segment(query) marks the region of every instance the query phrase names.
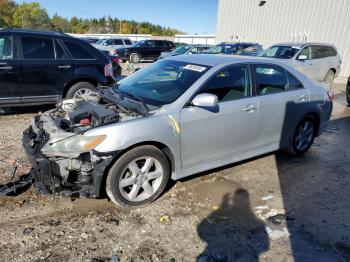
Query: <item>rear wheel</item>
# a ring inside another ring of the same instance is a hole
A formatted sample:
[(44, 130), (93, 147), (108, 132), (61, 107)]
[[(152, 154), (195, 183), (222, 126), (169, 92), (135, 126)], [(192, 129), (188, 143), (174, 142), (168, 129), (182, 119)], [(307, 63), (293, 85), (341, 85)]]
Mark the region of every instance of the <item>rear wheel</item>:
[(109, 171), (106, 181), (106, 192), (110, 199), (116, 204), (123, 207), (134, 207), (147, 204), (155, 200), (164, 190), (169, 179), (170, 173), (170, 169), (168, 160), (161, 150), (153, 146), (148, 145), (146, 146), (141, 146), (130, 150), (120, 157), (114, 164)]
[(324, 79), (324, 83), (328, 85), (330, 87), (332, 86), (334, 81), (335, 75), (334, 71), (333, 70), (329, 70), (326, 75)]
[(95, 91), (96, 91), (96, 89), (94, 85), (88, 82), (81, 82), (74, 84), (68, 91), (65, 98), (75, 98), (80, 97), (84, 98), (88, 96)]
[(316, 127), (314, 121), (311, 117), (306, 117), (299, 123), (295, 131), (292, 139), (291, 142), (289, 150), (292, 154), (300, 156), (307, 152), (311, 146), (313, 142), (316, 135)]

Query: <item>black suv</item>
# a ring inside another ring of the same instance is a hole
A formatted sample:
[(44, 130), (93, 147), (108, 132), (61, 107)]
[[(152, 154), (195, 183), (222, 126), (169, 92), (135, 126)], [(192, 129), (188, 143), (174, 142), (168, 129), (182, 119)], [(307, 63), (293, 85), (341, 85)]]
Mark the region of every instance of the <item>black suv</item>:
[(5, 29), (0, 31), (0, 107), (4, 107), (39, 104), (48, 104), (53, 103), (62, 98), (71, 98), (77, 95), (83, 95), (93, 90), (99, 85), (108, 85), (114, 83), (115, 76), (112, 72), (121, 72), (112, 67), (119, 66), (111, 62), (110, 58), (93, 47), (88, 43), (84, 41), (61, 33), (49, 32), (43, 32), (15, 29)]
[(124, 61), (128, 61), (133, 63), (137, 63), (141, 60), (157, 60), (161, 53), (171, 51), (175, 49), (176, 47), (174, 43), (170, 41), (164, 40), (145, 40), (134, 43), (134, 45), (120, 48), (116, 48), (115, 53)]

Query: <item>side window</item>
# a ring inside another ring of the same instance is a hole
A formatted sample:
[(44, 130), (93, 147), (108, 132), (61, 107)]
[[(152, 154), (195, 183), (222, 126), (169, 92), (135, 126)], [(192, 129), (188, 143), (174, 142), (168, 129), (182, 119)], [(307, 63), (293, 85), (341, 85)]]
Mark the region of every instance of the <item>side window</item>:
[(312, 54), (312, 59), (319, 59), (324, 58), (328, 56), (327, 52), (327, 48), (324, 46), (312, 46), (311, 50)]
[(1, 38), (0, 36), (0, 60), (10, 59), (14, 58), (12, 56), (12, 42), (10, 37), (6, 36), (2, 36)]
[(114, 45), (124, 45), (123, 40), (121, 39), (115, 39), (114, 41)]
[(155, 41), (155, 46), (158, 47), (163, 47), (164, 46), (164, 42), (162, 41)]
[(244, 65), (234, 66), (225, 68), (221, 70), (212, 77), (203, 87), (200, 91), (200, 93), (208, 93), (213, 94), (217, 96), (219, 102), (223, 102), (242, 98), (251, 96), (251, 81), (250, 72), (248, 67)]
[(248, 53), (255, 52), (259, 51), (259, 49), (257, 45), (243, 45), (243, 49), (242, 52), (244, 53)]
[(255, 75), (256, 79), (257, 91), (259, 95), (265, 95), (278, 93), (286, 91), (288, 84), (285, 69), (282, 68), (278, 66), (270, 65), (257, 65), (259, 66), (255, 66)]
[(54, 41), (56, 56), (55, 58), (58, 60), (67, 60), (68, 58), (66, 54), (59, 43), (56, 41)]
[(132, 45), (132, 42), (130, 40), (126, 39), (124, 39), (125, 46), (126, 45)]
[(145, 42), (147, 47), (151, 47), (151, 48), (156, 46), (155, 41), (147, 41)]
[(304, 88), (303, 84), (293, 75), (287, 71), (288, 83), (288, 88), (286, 89), (291, 90), (297, 90), (303, 88)]
[(337, 54), (337, 52), (334, 47), (330, 46), (325, 47), (327, 48), (328, 57), (329, 56), (336, 56)]
[(194, 54), (199, 53), (199, 51), (197, 47), (195, 47), (191, 49), (190, 52), (192, 52)]
[(307, 47), (303, 48), (300, 52), (299, 55), (304, 55), (308, 58), (306, 59), (309, 60), (311, 59), (311, 47)]
[(74, 59), (94, 59), (96, 58), (85, 49), (81, 46), (75, 43), (67, 41), (64, 41), (64, 43), (68, 49), (71, 55)]
[(107, 39), (109, 40), (105, 41), (105, 45), (113, 45), (114, 44), (114, 40), (112, 39)]
[(21, 38), (23, 57), (25, 59), (55, 59), (54, 47), (52, 39), (36, 37), (23, 37)]

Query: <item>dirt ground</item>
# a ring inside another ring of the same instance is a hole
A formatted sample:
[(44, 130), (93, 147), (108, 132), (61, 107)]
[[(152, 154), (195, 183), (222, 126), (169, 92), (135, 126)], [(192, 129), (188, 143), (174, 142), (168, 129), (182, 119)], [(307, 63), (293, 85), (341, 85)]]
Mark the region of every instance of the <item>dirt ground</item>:
[[(58, 197), (40, 196), (33, 187), (17, 197), (0, 197), (0, 261), (7, 261), (184, 261), (350, 261), (350, 111), (345, 102), (345, 83), (338, 83), (334, 86), (336, 93), (332, 119), (326, 132), (316, 140), (312, 148), (305, 156), (298, 158), (292, 157), (282, 152), (273, 153), (207, 172), (174, 183), (160, 199), (145, 207), (131, 210), (124, 210), (116, 207), (106, 199), (80, 199), (74, 200)], [(26, 174), (30, 168), (24, 156), (21, 146), (22, 131), (28, 126), (31, 117), (44, 108), (36, 109), (31, 112), (26, 109), (17, 109), (0, 116), (0, 183), (9, 182), (11, 177), (9, 158), (18, 159), (19, 167), (16, 176)]]

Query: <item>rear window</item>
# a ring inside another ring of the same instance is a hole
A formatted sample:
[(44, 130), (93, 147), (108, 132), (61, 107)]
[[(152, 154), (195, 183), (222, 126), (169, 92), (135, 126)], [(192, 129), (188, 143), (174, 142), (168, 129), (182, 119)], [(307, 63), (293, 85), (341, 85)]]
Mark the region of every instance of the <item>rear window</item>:
[(337, 52), (334, 47), (330, 46), (328, 46), (327, 49), (328, 56), (336, 56), (337, 54)]
[(114, 41), (114, 45), (124, 45), (123, 40), (121, 39), (115, 39)]
[(52, 39), (36, 37), (23, 37), (21, 38), (22, 48), (23, 58), (26, 59), (55, 59), (55, 55), (53, 41)]
[(95, 59), (95, 57), (82, 46), (72, 42), (66, 41), (64, 41), (64, 43), (68, 49), (71, 55), (74, 59)]

